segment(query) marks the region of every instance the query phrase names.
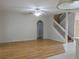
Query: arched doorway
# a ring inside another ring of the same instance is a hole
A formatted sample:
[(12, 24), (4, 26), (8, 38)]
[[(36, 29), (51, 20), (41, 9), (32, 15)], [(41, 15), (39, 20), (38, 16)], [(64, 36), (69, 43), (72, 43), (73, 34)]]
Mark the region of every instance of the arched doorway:
[(43, 39), (43, 21), (39, 20), (37, 23), (37, 39)]

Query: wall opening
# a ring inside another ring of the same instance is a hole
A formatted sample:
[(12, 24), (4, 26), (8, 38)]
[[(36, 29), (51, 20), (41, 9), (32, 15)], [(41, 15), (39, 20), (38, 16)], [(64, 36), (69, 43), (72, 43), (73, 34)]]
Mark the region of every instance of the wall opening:
[(43, 40), (43, 21), (39, 20), (37, 23), (37, 39), (39, 40)]

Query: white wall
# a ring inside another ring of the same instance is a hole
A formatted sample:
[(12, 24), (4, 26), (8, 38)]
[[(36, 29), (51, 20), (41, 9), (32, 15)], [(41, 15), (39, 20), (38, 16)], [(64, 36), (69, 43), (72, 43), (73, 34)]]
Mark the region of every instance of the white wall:
[(74, 36), (76, 43), (76, 59), (79, 59), (79, 13), (75, 13), (75, 22), (74, 27), (75, 25), (74, 30)]
[(38, 20), (42, 20), (44, 23), (44, 39), (48, 39), (49, 34), (48, 36), (49, 32), (49, 27), (50, 29), (48, 21), (48, 19), (49, 21), (48, 16), (35, 17), (34, 15), (28, 14), (29, 15), (25, 14), (27, 15), (21, 13), (17, 13), (13, 12), (15, 13), (11, 12), (7, 12), (3, 13), (3, 21), (4, 19), (3, 24), (0, 24), (4, 26), (4, 32), (5, 32), (3, 36), (1, 36), (5, 38), (1, 39), (0, 38), (0, 42), (7, 42), (20, 41), (26, 40), (30, 40), (34, 39), (32, 40), (37, 39), (37, 22)]
[(74, 29), (75, 33), (75, 37), (79, 37), (79, 20), (76, 20), (75, 23), (75, 31)]
[(1, 11), (0, 14), (0, 40), (2, 36), (1, 32), (2, 34), (2, 26), (1, 22), (2, 22)]
[(79, 59), (79, 13), (75, 13), (75, 23), (74, 32), (74, 36), (76, 43), (76, 59)]
[(79, 37), (79, 13), (75, 13), (75, 22), (74, 27), (75, 25), (74, 30), (74, 35), (75, 37)]
[(4, 32), (3, 26), (4, 28), (3, 21), (3, 14), (4, 13), (0, 12), (0, 41), (2, 41)]

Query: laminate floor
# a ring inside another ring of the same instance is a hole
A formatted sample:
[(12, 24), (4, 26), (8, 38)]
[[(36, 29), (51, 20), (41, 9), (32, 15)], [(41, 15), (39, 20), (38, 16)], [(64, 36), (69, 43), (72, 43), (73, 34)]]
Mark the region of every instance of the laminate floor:
[(46, 40), (34, 40), (21, 42), (7, 43), (0, 44), (0, 59), (44, 59), (48, 57), (60, 54), (64, 53), (64, 50), (63, 43), (56, 41), (48, 39), (44, 39)]

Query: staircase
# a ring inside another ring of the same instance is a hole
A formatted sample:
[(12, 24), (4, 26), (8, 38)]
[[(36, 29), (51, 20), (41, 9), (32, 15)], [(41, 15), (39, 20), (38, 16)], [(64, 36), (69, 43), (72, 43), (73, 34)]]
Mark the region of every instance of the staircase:
[(65, 33), (67, 32), (66, 25), (67, 27), (66, 22), (66, 13), (60, 13), (62, 14), (58, 14), (54, 16), (53, 27), (54, 25), (54, 27), (57, 31), (63, 38), (63, 39), (67, 39), (68, 42), (73, 42), (73, 39), (67, 34)]
[(59, 32), (57, 33), (61, 33), (60, 34), (63, 38), (64, 40), (65, 38), (65, 25), (62, 24), (65, 24), (65, 15), (66, 17), (65, 13), (63, 13), (61, 14), (55, 15), (54, 18), (54, 24), (53, 22), (54, 28)]
[(55, 21), (59, 24), (64, 28), (65, 28), (65, 20), (66, 14), (64, 13), (60, 14), (54, 16)]

